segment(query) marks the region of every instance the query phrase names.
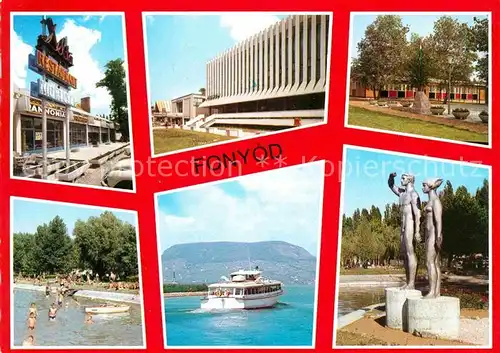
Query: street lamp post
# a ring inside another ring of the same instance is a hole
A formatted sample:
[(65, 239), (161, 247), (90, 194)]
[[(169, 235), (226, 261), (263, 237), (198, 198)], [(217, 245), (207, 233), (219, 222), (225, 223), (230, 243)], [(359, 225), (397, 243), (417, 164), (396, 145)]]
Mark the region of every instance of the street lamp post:
[(452, 73), (453, 57), (454, 56), (450, 55), (448, 57), (448, 65), (449, 63), (448, 70), (449, 75), (448, 78), (448, 86), (447, 93), (448, 111), (448, 115), (451, 115), (451, 81)]

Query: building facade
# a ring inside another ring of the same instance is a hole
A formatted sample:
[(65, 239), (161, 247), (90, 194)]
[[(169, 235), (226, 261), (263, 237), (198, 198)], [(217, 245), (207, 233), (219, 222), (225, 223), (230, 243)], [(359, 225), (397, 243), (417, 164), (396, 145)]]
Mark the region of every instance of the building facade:
[[(357, 98), (374, 98), (377, 96), (381, 98), (400, 99), (413, 99), (417, 89), (405, 84), (392, 84), (384, 86), (379, 93), (365, 86), (356, 80), (350, 80), (350, 97)], [(456, 102), (479, 103), (485, 103), (486, 93), (486, 86), (473, 83), (465, 83), (458, 85), (451, 86), (450, 100)], [(431, 81), (424, 89), (425, 94), (432, 100), (445, 100), (447, 96), (447, 87)]]
[(199, 115), (208, 113), (208, 109), (199, 107), (206, 99), (204, 95), (196, 93), (192, 93), (179, 97), (175, 98), (170, 101), (157, 101), (153, 107), (152, 113), (153, 115), (153, 119), (158, 122), (163, 123), (167, 122), (169, 124), (182, 126), (191, 119), (193, 119)]
[(201, 108), (208, 108), (208, 112), (202, 124), (198, 121), (194, 123), (201, 127), (218, 126), (252, 126), (263, 129), (275, 127), (287, 128), (297, 125), (297, 118), (301, 118), (305, 124), (323, 121), (325, 114), (325, 96), (327, 89), (328, 77), (331, 15), (326, 14), (314, 15), (307, 14), (289, 16), (257, 34), (245, 40), (209, 61), (206, 66), (206, 92), (207, 100), (200, 105)]
[[(116, 141), (116, 127), (112, 121), (90, 113), (90, 98), (83, 98), (80, 105), (81, 109), (76, 107), (69, 108), (52, 102), (46, 102), (47, 130), (47, 148), (48, 152), (63, 150), (66, 145), (66, 122), (69, 118), (69, 142), (70, 148), (83, 147)], [(43, 132), (42, 127), (42, 99), (30, 96), (27, 92), (19, 91), (14, 94), (13, 144), (13, 151), (21, 155), (25, 154), (42, 153)]]

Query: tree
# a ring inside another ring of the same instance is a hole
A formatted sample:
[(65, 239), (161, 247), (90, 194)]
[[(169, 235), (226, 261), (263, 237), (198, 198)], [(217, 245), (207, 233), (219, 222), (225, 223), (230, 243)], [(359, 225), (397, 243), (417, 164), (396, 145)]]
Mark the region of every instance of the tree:
[(37, 230), (34, 236), (33, 255), (36, 265), (36, 273), (62, 273), (68, 270), (70, 266), (73, 245), (71, 239), (67, 233), (67, 228), (61, 217), (57, 216), (48, 224), (44, 224), (37, 227)]
[(423, 91), (425, 86), (427, 86), (429, 79), (435, 75), (432, 59), (428, 49), (428, 40), (414, 33), (413, 33), (409, 44), (407, 48), (406, 56), (407, 80), (411, 85), (412, 87), (416, 87), (419, 91)]
[[(473, 72), (473, 63), (477, 58), (477, 54), (470, 50), (469, 33), (469, 28), (466, 23), (462, 23), (455, 19), (449, 16), (441, 16), (434, 24), (434, 30), (428, 40), (431, 58), (436, 68), (435, 74), (435, 78), (446, 84), (446, 87), (450, 87), (457, 82), (470, 82), (471, 76)], [(451, 91), (447, 93), (449, 100)]]
[(481, 53), (476, 63), (475, 67), (477, 74), (478, 79), (485, 85), (486, 89), (486, 93), (485, 98), (487, 104), (488, 100), (489, 66), (489, 21), (487, 17), (483, 19), (478, 18), (474, 16), (474, 25), (470, 28), (469, 33), (469, 39), (472, 50)]
[(404, 26), (400, 16), (390, 15), (383, 15), (377, 17), (375, 21), (367, 27), (364, 38), (358, 44), (358, 57), (353, 60), (352, 71), (352, 76), (363, 84), (373, 89), (376, 93), (378, 99), (378, 93), (384, 85), (400, 81), (404, 75), (404, 60), (401, 60), (404, 56), (407, 43), (406, 35), (409, 31), (408, 27)]
[(138, 274), (136, 234), (134, 227), (120, 220), (112, 212), (105, 212), (98, 217), (91, 217), (86, 221), (78, 220), (75, 224), (73, 233), (75, 240), (75, 244), (78, 248), (82, 265), (91, 269), (102, 277), (112, 271), (123, 277)]
[(118, 125), (118, 130), (122, 135), (122, 140), (129, 141), (130, 136), (129, 132), (128, 111), (127, 92), (125, 79), (126, 77), (124, 66), (124, 62), (121, 58), (109, 61), (105, 66), (106, 70), (103, 79), (96, 83), (96, 87), (102, 87), (106, 88), (112, 97), (111, 114), (111, 120)]
[(34, 234), (24, 233), (15, 233), (13, 236), (13, 269), (16, 274), (20, 272), (26, 274), (31, 275), (36, 273), (36, 265), (35, 260), (33, 256), (34, 240)]
[(201, 95), (205, 96), (206, 92), (206, 89), (204, 88), (200, 88), (199, 91)]

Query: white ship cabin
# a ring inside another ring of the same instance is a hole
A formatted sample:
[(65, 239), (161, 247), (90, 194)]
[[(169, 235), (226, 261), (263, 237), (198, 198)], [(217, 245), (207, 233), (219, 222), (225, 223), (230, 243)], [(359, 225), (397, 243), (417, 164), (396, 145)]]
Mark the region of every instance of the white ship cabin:
[(239, 270), (241, 271), (234, 272), (230, 274), (230, 280), (209, 285), (208, 294), (209, 297), (239, 297), (243, 298), (247, 296), (261, 295), (268, 296), (279, 295), (283, 293), (282, 287), (282, 283), (278, 281), (265, 279), (261, 275), (261, 271), (255, 270)]

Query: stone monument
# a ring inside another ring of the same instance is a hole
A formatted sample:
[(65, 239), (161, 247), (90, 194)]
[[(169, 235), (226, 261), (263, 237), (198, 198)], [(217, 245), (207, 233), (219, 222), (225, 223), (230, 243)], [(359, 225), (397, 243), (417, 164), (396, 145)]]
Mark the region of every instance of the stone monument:
[(459, 298), (453, 297), (440, 296), (441, 275), (440, 264), (440, 253), (443, 241), (442, 230), (442, 205), (436, 190), (443, 183), (441, 178), (429, 179), (423, 182), (423, 192), (428, 194), (429, 199), (426, 205), (424, 221), (425, 229), (426, 260), (429, 282), (429, 293), (422, 299), (407, 298), (407, 308), (408, 332), (445, 338), (454, 339), (458, 338), (460, 327), (460, 303)]
[(414, 98), (414, 102), (412, 108), (411, 107), (411, 112), (419, 114), (430, 114), (430, 106), (431, 108), (430, 102), (424, 91), (417, 91)]
[(400, 249), (404, 259), (406, 282), (404, 286), (400, 288), (385, 288), (386, 320), (386, 326), (393, 328), (402, 329), (408, 332), (407, 298), (421, 299), (422, 295), (421, 291), (415, 289), (415, 283), (417, 264), (417, 260), (413, 243), (414, 239), (420, 242), (420, 198), (414, 187), (415, 179), (413, 175), (405, 174), (401, 175), (401, 186), (396, 186), (395, 181), (396, 173), (390, 173), (388, 181), (388, 186), (399, 198), (399, 203), (402, 215), (401, 220), (401, 234), (400, 232), (401, 245)]

